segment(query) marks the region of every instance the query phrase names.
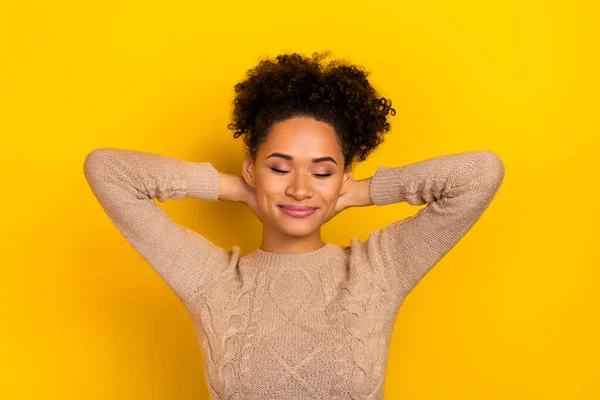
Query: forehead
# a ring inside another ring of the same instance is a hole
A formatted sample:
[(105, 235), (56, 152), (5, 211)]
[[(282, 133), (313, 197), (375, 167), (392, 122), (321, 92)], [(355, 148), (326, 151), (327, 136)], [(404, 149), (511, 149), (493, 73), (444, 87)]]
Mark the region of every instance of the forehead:
[(307, 117), (296, 117), (274, 124), (265, 141), (261, 147), (261, 152), (269, 154), (274, 151), (286, 153), (296, 158), (323, 156), (331, 156), (337, 159), (341, 156), (341, 149), (339, 145), (335, 130), (330, 124)]

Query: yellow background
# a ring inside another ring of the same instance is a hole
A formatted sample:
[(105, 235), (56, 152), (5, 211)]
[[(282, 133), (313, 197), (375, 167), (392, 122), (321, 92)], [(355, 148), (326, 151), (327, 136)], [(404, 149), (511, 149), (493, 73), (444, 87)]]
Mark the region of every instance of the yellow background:
[[(85, 155), (94, 148), (115, 147), (155, 152), (192, 161), (210, 161), (221, 171), (238, 174), (242, 159), (242, 142), (228, 128), (234, 84), (263, 57), (294, 51), (307, 55), (323, 49), (366, 68), (379, 94), (391, 98), (397, 113), (385, 143), (355, 171), (357, 179), (372, 175), (379, 165), (396, 166), (445, 153), (492, 149), (505, 162), (505, 180), (491, 206), (461, 242), (419, 283), (400, 309), (393, 338), (387, 374), (386, 399), (600, 399), (600, 313), (598, 241), (600, 170), (598, 159), (599, 110), (598, 8), (593, 1), (310, 1), (293, 2), (271, 1), (206, 2), (198, 1), (49, 1), (3, 2), (0, 11), (1, 56), (0, 77), (2, 152), (2, 360), (0, 399), (207, 399), (200, 349), (190, 319), (176, 297), (111, 224), (85, 182), (82, 168)], [(245, 205), (185, 199), (162, 204), (173, 219), (199, 232), (220, 246), (240, 245), (244, 255), (259, 245), (260, 225)], [(418, 211), (405, 203), (347, 210), (324, 227), (324, 239), (344, 246), (352, 235), (365, 239), (369, 232)]]

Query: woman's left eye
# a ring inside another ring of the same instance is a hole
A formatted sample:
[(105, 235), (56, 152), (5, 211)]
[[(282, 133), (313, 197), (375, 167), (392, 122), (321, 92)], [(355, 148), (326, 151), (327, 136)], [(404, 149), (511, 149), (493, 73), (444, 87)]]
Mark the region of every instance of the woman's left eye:
[(315, 174), (315, 176), (320, 177), (327, 177), (333, 175), (331, 174)]

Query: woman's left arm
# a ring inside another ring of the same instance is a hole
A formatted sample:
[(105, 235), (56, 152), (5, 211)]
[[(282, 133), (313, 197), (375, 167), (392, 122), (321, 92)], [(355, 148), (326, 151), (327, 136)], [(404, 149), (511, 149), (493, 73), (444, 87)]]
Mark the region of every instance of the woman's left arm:
[(490, 151), (474, 151), (439, 156), (392, 169), (381, 165), (369, 180), (358, 181), (361, 194), (354, 196), (355, 205), (375, 204), (379, 206), (405, 201), (413, 205), (428, 204), (412, 216), (402, 219), (371, 233), (368, 239), (361, 243), (369, 263), (378, 266), (397, 289), (396, 294), (402, 300), (425, 275), (471, 228), (484, 212), (495, 196), (504, 179), (504, 164), (496, 154)]

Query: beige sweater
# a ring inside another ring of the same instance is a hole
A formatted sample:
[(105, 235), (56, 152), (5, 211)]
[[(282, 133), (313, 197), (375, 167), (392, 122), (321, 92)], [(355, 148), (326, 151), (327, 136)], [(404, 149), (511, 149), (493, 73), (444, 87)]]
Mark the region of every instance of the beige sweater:
[(425, 274), (466, 234), (487, 208), (504, 180), (504, 166), (499, 157), (491, 151), (476, 151), (445, 155), (398, 167), (379, 167), (371, 180), (370, 194), (377, 206), (405, 201), (413, 205), (428, 204), (413, 215), (372, 232), (365, 242), (353, 237), (347, 247), (329, 243), (314, 252), (298, 254), (277, 254), (258, 249), (242, 258), (237, 245), (226, 251), (195, 232), (174, 222), (154, 201), (178, 200), (186, 196), (216, 201), (220, 192), (220, 178), (212, 164), (186, 161), (152, 153), (103, 147), (88, 153), (84, 163), (85, 177), (103, 209), (124, 237), (166, 282), (189, 312), (203, 350), (204, 373), (212, 399), (244, 400), (257, 399), (383, 399), (390, 340), (398, 311), (403, 300)]

